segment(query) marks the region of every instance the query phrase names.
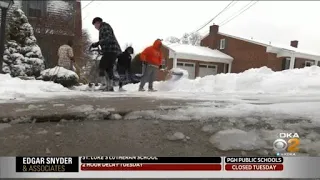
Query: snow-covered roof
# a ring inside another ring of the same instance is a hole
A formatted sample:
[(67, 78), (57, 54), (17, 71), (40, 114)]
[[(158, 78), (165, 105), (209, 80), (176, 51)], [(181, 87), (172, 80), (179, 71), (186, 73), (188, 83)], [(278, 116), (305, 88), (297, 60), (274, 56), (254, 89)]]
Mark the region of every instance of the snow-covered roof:
[(207, 47), (198, 46), (182, 44), (174, 43), (165, 43), (164, 41), (163, 45), (169, 49), (169, 58), (186, 59), (208, 62), (209, 62), (231, 63), (234, 59), (232, 57), (218, 50), (214, 49), (214, 50)]
[[(273, 43), (255, 39), (250, 39), (237, 36), (235, 36), (219, 32), (218, 34), (232, 38), (244, 41), (266, 47), (268, 49), (265, 51), (272, 53), (276, 53), (277, 55), (277, 57), (289, 57), (292, 55), (293, 55), (298, 58), (302, 58), (307, 59), (319, 61), (320, 59), (320, 53), (311, 52), (309, 51), (298, 48), (293, 47), (289, 45), (285, 45)], [(202, 38), (203, 39), (209, 35), (208, 33), (207, 35)]]

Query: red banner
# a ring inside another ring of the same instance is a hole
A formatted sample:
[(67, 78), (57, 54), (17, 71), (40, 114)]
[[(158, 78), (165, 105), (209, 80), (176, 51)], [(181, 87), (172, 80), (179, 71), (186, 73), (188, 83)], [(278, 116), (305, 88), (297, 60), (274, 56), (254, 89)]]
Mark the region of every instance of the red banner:
[(81, 164), (81, 170), (84, 171), (220, 171), (221, 169), (221, 164), (155, 164), (143, 163), (145, 164), (139, 163), (135, 164), (131, 163), (116, 163), (108, 164), (88, 163), (85, 163)]
[(225, 170), (230, 171), (282, 171), (283, 169), (283, 164), (226, 164), (225, 166)]

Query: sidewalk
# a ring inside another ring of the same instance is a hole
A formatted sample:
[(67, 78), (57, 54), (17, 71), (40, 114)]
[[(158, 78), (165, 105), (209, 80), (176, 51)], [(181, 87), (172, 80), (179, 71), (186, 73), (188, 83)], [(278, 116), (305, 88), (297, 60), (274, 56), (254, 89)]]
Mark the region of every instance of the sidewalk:
[(91, 111), (97, 109), (108, 111), (114, 113), (121, 114), (126, 114), (133, 111), (150, 110), (155, 110), (161, 108), (173, 108), (182, 107), (188, 105), (188, 103), (193, 103), (198, 101), (167, 99), (144, 98), (140, 97), (104, 97), (100, 98), (88, 97), (75, 97), (73, 98), (45, 99), (43, 101), (31, 102), (26, 102), (10, 103), (0, 104), (0, 122), (6, 122), (15, 119), (20, 118), (24, 118), (35, 119), (38, 121), (60, 121), (61, 119), (65, 119), (84, 118), (86, 111)]

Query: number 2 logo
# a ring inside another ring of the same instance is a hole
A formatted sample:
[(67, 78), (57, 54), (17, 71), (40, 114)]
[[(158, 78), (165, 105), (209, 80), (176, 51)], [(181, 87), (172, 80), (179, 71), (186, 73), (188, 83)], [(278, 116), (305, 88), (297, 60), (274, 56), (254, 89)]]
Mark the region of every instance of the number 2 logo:
[(289, 139), (288, 141), (289, 145), (287, 151), (290, 152), (298, 152), (299, 150), (300, 140), (296, 138), (292, 138), (294, 139)]

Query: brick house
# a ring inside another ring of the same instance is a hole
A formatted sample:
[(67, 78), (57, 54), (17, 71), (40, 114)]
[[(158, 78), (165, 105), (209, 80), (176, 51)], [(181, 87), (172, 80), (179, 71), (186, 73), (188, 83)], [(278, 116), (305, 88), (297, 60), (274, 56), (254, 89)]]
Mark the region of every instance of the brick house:
[[(197, 77), (203, 77), (208, 75), (212, 75), (220, 73), (226, 73), (230, 71), (227, 65), (232, 63), (233, 58), (226, 54), (215, 49), (211, 49), (207, 47), (195, 46), (191, 45), (181, 44), (165, 43), (164, 41), (162, 48), (162, 53), (163, 51), (165, 61), (163, 63), (168, 69), (175, 68), (179, 68), (187, 70), (189, 74), (189, 79), (194, 79)], [(166, 74), (160, 71), (158, 79), (161, 80), (165, 79)]]
[(74, 44), (74, 49), (75, 59), (80, 56), (81, 46), (78, 42), (82, 35), (82, 25), (81, 8), (81, 4), (80, 0), (40, 0), (36, 1), (28, 0), (15, 0), (12, 9), (8, 12), (8, 18), (10, 17), (10, 11), (11, 11), (16, 8), (19, 8), (23, 10), (28, 18), (30, 24), (33, 26), (36, 38), (44, 56), (47, 69), (48, 68), (57, 65), (58, 58), (57, 53), (59, 47), (64, 44), (69, 40), (73, 40), (75, 45)]
[(279, 71), (287, 69), (300, 68), (307, 66), (316, 65), (320, 65), (320, 54), (306, 52), (298, 48), (298, 41), (296, 40), (291, 41), (287, 46), (272, 44), (274, 43), (267, 43), (250, 39), (247, 39), (219, 32), (219, 25), (211, 25), (210, 28), (209, 34), (203, 38), (201, 42), (201, 46), (208, 47), (212, 49), (217, 49), (224, 53), (229, 55), (234, 58), (231, 69), (231, 73), (239, 73), (251, 68), (257, 68), (261, 67), (266, 66), (270, 68), (275, 71)]

